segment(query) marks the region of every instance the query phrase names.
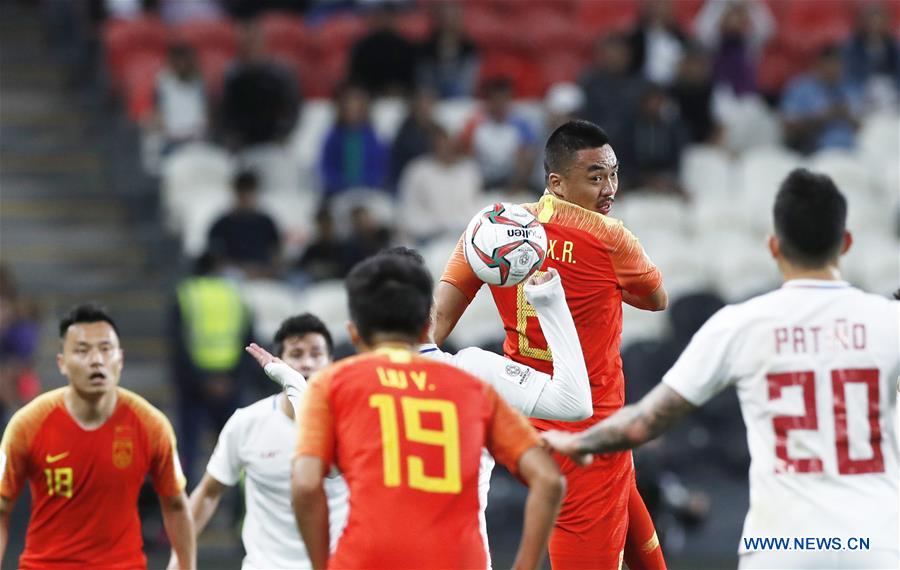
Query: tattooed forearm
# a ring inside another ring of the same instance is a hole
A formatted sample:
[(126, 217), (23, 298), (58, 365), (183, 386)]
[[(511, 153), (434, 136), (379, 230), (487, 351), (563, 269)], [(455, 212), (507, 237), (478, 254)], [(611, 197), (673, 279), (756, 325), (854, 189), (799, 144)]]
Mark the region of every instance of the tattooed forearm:
[(579, 451), (586, 453), (601, 453), (633, 448), (655, 438), (683, 416), (692, 411), (695, 407), (668, 386), (660, 383), (638, 403), (625, 407), (583, 433), (580, 439)]

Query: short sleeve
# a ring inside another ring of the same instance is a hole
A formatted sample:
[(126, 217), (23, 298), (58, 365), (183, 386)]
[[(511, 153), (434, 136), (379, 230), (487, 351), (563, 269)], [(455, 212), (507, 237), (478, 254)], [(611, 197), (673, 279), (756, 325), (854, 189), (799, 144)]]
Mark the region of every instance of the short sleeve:
[(647, 255), (636, 237), (628, 230), (624, 226), (620, 226), (620, 232), (618, 238), (612, 246), (612, 257), (615, 274), (620, 286), (630, 293), (640, 296), (648, 295), (652, 293), (662, 285), (662, 277), (660, 272)]
[(466, 260), (463, 248), (464, 234), (460, 238), (445, 268), (441, 281), (448, 283), (458, 289), (469, 301), (473, 300), (483, 283), (474, 273)]
[(527, 450), (540, 445), (540, 440), (537, 433), (522, 415), (517, 412), (500, 398), (494, 389), (489, 386), (484, 386), (491, 410), (487, 432), (487, 438), (486, 447), (493, 457), (502, 464), (514, 475), (518, 475), (518, 461)]
[(334, 460), (335, 443), (334, 424), (329, 398), (331, 379), (330, 373), (326, 372), (314, 375), (309, 382), (308, 387), (303, 396), (297, 421), (299, 429), (298, 441), (295, 456), (307, 455), (320, 458), (326, 468), (332, 464)]
[(154, 489), (160, 497), (168, 497), (178, 495), (185, 489), (186, 480), (177, 453), (176, 439), (171, 425), (166, 417), (160, 412), (154, 410), (151, 421), (156, 425), (148, 426), (151, 430), (151, 436), (155, 441), (153, 445), (153, 453), (151, 461), (150, 473)]
[(664, 376), (662, 382), (671, 388), (695, 406), (702, 405), (734, 381), (729, 369), (729, 355), (738, 327), (734, 326), (733, 315), (734, 308), (726, 307), (717, 312), (699, 329), (674, 365)]
[(7, 426), (0, 444), (0, 496), (13, 500), (18, 497), (25, 483), (27, 475), (27, 437), (24, 432), (23, 419), (18, 413)]
[(237, 410), (229, 419), (224, 426), (220, 434), (214, 450), (207, 465), (206, 471), (215, 479), (224, 485), (233, 486), (238, 482), (242, 465), (239, 454), (240, 450), (239, 437), (243, 432), (241, 424), (241, 411)]

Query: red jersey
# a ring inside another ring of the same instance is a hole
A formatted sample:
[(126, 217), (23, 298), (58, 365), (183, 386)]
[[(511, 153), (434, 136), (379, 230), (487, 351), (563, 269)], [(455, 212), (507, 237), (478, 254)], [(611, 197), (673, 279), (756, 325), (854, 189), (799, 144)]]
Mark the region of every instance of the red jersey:
[[(524, 204), (543, 223), (548, 236), (548, 253), (541, 270), (553, 267), (560, 273), (564, 284), (567, 302), (577, 329), (590, 380), (594, 411), (593, 418), (579, 422), (561, 422), (545, 420), (531, 420), (538, 429), (561, 429), (579, 432), (624, 406), (624, 381), (620, 351), (622, 320), (622, 289), (641, 296), (650, 294), (662, 284), (660, 272), (648, 258), (636, 238), (617, 220), (546, 194), (538, 203)], [(507, 332), (503, 351), (513, 360), (552, 374), (552, 356), (540, 327), (536, 311), (525, 299), (522, 283), (515, 287), (491, 287), (491, 292)], [(459, 242), (441, 279), (454, 286), (471, 300), (484, 283), (471, 271)]]
[(32, 497), (31, 514), (24, 551), (19, 561), (19, 568), (58, 568), (62, 567), (123, 568), (146, 567), (137, 502), (139, 491), (147, 474), (151, 475), (155, 491), (162, 497), (181, 494), (185, 483), (176, 454), (175, 438), (170, 424), (163, 414), (139, 396), (125, 389), (117, 388), (117, 402), (113, 414), (100, 428), (88, 431), (77, 424), (66, 409), (63, 398), (66, 388), (60, 388), (41, 395), (16, 413), (4, 433), (0, 458), (0, 495), (14, 501), (28, 480)]
[(319, 456), (326, 466), (335, 463), (342, 472), (350, 489), (350, 516), (328, 568), (398, 569), (440, 566), (444, 568), (486, 567), (485, 547), (479, 529), (478, 475), (482, 447), (487, 447), (496, 458), (515, 474), (519, 457), (540, 441), (525, 419), (501, 400), (492, 387), (456, 368), (397, 349), (382, 349), (345, 360), (312, 377), (300, 413), (297, 455)]

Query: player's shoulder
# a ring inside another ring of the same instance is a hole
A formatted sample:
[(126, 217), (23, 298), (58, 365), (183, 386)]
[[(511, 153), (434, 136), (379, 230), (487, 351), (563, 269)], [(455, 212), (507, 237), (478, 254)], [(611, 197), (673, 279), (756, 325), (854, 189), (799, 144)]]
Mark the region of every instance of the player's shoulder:
[(146, 429), (153, 431), (163, 430), (168, 431), (172, 430), (171, 423), (162, 411), (138, 394), (127, 389), (119, 387), (118, 389), (118, 397), (123, 405), (137, 418), (139, 422)]
[(551, 223), (582, 231), (602, 241), (614, 244), (623, 238), (634, 239), (633, 234), (626, 228), (621, 220), (588, 210), (580, 206), (560, 199), (550, 194), (545, 194), (537, 203), (522, 204), (543, 223)]
[(248, 405), (235, 410), (228, 423), (247, 424), (271, 417), (272, 413), (282, 413), (278, 405), (278, 394), (263, 398)]
[(62, 387), (44, 393), (36, 397), (13, 414), (7, 426), (6, 431), (17, 434), (16, 437), (30, 438), (53, 412), (64, 405), (64, 395), (66, 388)]

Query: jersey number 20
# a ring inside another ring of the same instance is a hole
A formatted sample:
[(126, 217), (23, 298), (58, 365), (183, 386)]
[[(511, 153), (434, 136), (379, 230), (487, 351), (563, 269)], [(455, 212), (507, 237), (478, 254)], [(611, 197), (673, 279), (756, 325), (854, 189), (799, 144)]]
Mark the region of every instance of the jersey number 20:
[[(834, 409), (835, 439), (838, 469), (841, 475), (884, 472), (884, 462), (879, 421), (879, 371), (875, 369), (843, 369), (831, 371)], [(816, 388), (814, 371), (804, 371), (771, 374), (767, 375), (769, 400), (781, 400), (782, 389), (789, 386), (801, 386), (805, 411), (803, 416), (774, 416), (773, 422), (776, 444), (775, 452), (780, 465), (786, 466), (785, 471), (804, 473), (818, 473), (823, 471), (823, 461), (819, 458), (792, 458), (788, 455), (787, 438), (789, 430), (818, 430), (815, 392)], [(867, 459), (854, 459), (850, 457), (846, 398), (847, 384), (858, 383), (865, 386), (867, 398), (867, 417), (869, 425), (869, 440), (873, 455)]]
[[(408, 441), (436, 446), (443, 450), (444, 475), (440, 477), (426, 475), (423, 458), (412, 455), (407, 456), (407, 481), (410, 488), (436, 493), (459, 493), (461, 489), (460, 452), (458, 416), (455, 403), (448, 400), (405, 397), (400, 397), (405, 436)], [(398, 487), (401, 482), (401, 467), (399, 429), (395, 397), (388, 394), (374, 394), (369, 397), (369, 406), (378, 410), (382, 439), (384, 475), (385, 487)], [(437, 413), (441, 419), (441, 429), (423, 428), (421, 419), (422, 413)]]

